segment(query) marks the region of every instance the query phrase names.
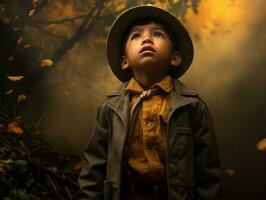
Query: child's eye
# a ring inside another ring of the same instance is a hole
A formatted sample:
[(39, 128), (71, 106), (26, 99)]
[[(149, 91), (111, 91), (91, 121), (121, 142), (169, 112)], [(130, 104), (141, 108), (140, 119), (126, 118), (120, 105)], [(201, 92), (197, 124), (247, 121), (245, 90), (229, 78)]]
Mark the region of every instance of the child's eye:
[(164, 35), (159, 31), (155, 31), (153, 35), (156, 37), (159, 37)]
[(131, 38), (132, 39), (138, 39), (142, 36), (138, 33), (136, 33), (132, 35)]

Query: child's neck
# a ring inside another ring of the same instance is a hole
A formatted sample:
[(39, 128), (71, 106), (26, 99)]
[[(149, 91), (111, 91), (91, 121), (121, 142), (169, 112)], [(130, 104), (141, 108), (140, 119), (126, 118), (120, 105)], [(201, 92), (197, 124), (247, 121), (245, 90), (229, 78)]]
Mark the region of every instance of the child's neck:
[(141, 86), (144, 90), (147, 90), (153, 86), (154, 84), (159, 82), (169, 74), (164, 74), (164, 73), (156, 75), (151, 75), (153, 76), (145, 74), (140, 73), (142, 74), (136, 74), (135, 72), (134, 77), (136, 80)]

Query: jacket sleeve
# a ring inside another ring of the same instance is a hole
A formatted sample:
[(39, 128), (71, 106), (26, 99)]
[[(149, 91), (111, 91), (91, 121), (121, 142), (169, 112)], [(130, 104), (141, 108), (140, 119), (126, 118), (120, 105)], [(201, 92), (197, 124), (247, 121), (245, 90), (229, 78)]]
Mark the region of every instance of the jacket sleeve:
[(216, 200), (220, 198), (221, 192), (221, 166), (220, 159), (217, 142), (212, 121), (210, 113), (205, 103), (201, 100), (200, 100), (195, 112), (196, 120), (195, 118), (194, 124), (195, 130), (194, 139), (195, 173), (195, 188), (194, 195), (196, 200)]
[(101, 104), (97, 110), (96, 119), (92, 133), (91, 138), (85, 150), (84, 156), (87, 162), (82, 169), (78, 180), (80, 189), (77, 195), (77, 199), (82, 200), (103, 200), (103, 194), (104, 182), (106, 171), (108, 138), (108, 134), (109, 130), (108, 127), (106, 107)]

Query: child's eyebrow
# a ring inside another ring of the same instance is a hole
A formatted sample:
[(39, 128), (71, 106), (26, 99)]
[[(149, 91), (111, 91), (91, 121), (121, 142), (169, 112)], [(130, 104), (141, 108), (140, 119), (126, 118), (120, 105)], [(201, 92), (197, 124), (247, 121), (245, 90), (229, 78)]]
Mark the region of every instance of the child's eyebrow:
[[(143, 27), (135, 27), (131, 29), (129, 33), (129, 35), (133, 33), (134, 32), (138, 32), (143, 30), (145, 28)], [(164, 30), (165, 29), (159, 26), (155, 26), (150, 29), (155, 30), (160, 30), (164, 32), (167, 32)]]

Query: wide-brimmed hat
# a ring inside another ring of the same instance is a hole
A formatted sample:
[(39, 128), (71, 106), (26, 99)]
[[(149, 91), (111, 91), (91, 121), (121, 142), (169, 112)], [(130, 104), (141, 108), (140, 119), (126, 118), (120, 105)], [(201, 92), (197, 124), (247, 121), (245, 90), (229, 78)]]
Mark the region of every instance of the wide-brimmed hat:
[(118, 79), (123, 82), (130, 80), (133, 74), (131, 70), (123, 70), (121, 66), (120, 60), (122, 52), (123, 44), (124, 37), (128, 30), (129, 26), (138, 20), (146, 18), (153, 19), (157, 19), (171, 30), (174, 37), (173, 39), (177, 42), (178, 50), (181, 54), (182, 60), (181, 64), (176, 68), (170, 71), (171, 75), (178, 78), (184, 74), (190, 66), (192, 62), (193, 58), (193, 46), (192, 41), (187, 31), (179, 20), (170, 12), (152, 5), (141, 5), (126, 10), (121, 14), (118, 17), (114, 22), (111, 27), (109, 33), (107, 37), (107, 58), (110, 66), (113, 72)]

